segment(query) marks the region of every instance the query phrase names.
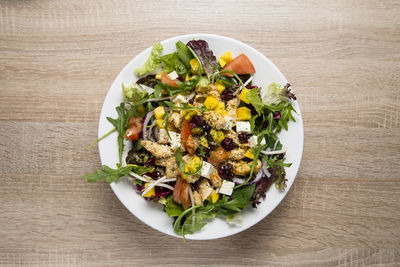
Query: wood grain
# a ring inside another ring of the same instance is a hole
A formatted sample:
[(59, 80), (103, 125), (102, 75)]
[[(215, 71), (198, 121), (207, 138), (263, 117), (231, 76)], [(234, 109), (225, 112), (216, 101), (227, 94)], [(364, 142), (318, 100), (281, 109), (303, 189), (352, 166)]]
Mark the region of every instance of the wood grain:
[[(400, 32), (400, 2), (371, 0), (307, 1), (292, 0), (278, 1), (173, 1), (59, 1), (0, 1), (0, 196), (0, 266), (130, 266), (134, 265), (169, 266), (263, 265), (274, 266), (400, 266)], [(122, 206), (107, 184), (86, 184), (81, 175), (100, 166), (97, 148), (87, 152), (83, 149), (96, 138), (98, 117), (107, 90), (123, 66), (150, 44), (173, 36), (195, 32), (214, 33), (244, 41), (269, 57), (293, 84), (302, 110), (305, 129), (305, 143), (302, 163), (294, 185), (280, 206), (268, 217), (247, 231), (220, 240), (183, 242), (155, 231), (139, 221)]]

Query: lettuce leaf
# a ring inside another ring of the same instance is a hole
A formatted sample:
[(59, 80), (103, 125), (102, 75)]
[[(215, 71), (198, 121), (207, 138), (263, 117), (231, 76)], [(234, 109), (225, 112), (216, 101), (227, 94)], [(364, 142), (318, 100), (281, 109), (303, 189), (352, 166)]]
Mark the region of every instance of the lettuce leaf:
[(145, 63), (140, 67), (134, 70), (135, 74), (139, 76), (150, 73), (157, 69), (157, 68), (161, 61), (160, 56), (163, 50), (163, 46), (159, 42), (155, 44), (153, 44), (152, 49), (150, 55)]
[(168, 196), (165, 206), (165, 211), (169, 217), (175, 217), (180, 215), (183, 211), (183, 207), (179, 204), (178, 204), (174, 201), (172, 196), (170, 196), (169, 198)]
[(290, 98), (287, 97), (288, 88), (273, 82), (265, 88), (266, 89), (261, 90), (261, 98), (264, 105), (274, 106), (279, 105), (282, 101), (286, 101)]
[(167, 72), (171, 72), (175, 70), (179, 75), (184, 75), (187, 71), (187, 69), (184, 63), (181, 61), (177, 52), (173, 52), (175, 53), (168, 54), (160, 57), (161, 62), (163, 63), (166, 68)]
[(255, 88), (246, 93), (246, 97), (251, 104), (255, 109), (259, 115), (260, 115), (263, 109), (263, 103), (259, 95), (259, 89)]
[(218, 66), (218, 63), (216, 58), (213, 53), (213, 51), (209, 48), (208, 43), (204, 40), (192, 40), (187, 43), (187, 46), (191, 48), (196, 54), (201, 62), (203, 68), (206, 74), (209, 79), (215, 70)]
[(130, 102), (137, 102), (148, 96), (148, 93), (142, 91), (141, 87), (136, 83), (132, 82), (133, 83), (123, 83), (122, 86), (122, 90), (126, 100)]

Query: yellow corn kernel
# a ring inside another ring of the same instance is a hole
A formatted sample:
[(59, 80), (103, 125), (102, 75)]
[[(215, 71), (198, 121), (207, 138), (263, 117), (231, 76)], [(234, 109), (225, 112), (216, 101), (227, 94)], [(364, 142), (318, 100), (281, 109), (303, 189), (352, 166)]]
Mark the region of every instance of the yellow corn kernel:
[(239, 95), (239, 99), (247, 104), (249, 104), (250, 103), (248, 99), (247, 100), (246, 95), (250, 90), (246, 88), (244, 88)]
[[(148, 197), (155, 196), (155, 189), (154, 187), (152, 188), (145, 194), (144, 193), (144, 197)], [(150, 183), (145, 183), (145, 187), (144, 190), (146, 190)]]
[(189, 81), (190, 79), (191, 78), (189, 74), (187, 74), (185, 78), (185, 81)]
[(156, 119), (163, 119), (163, 117), (165, 114), (165, 110), (163, 106), (161, 106), (157, 107), (154, 111), (154, 115)]
[(156, 74), (155, 77), (156, 79), (161, 80), (161, 74)]
[(222, 93), (225, 89), (226, 88), (224, 84), (219, 80), (217, 80), (215, 84), (216, 88), (220, 95), (221, 93), (222, 95)]
[[(195, 172), (198, 167), (200, 166), (201, 162), (200, 158), (197, 156), (195, 156), (189, 163), (185, 165), (185, 171), (187, 172)], [(186, 166), (188, 170), (189, 171), (186, 171)]]
[(231, 51), (228, 51), (226, 52), (219, 57), (222, 59), (227, 63), (231, 62), (232, 60), (232, 56)]
[(200, 143), (203, 147), (207, 147), (208, 149), (208, 142), (205, 136), (202, 136), (200, 139)]
[(251, 118), (251, 110), (249, 108), (245, 107), (241, 107), (237, 109), (237, 119), (241, 121), (243, 121), (250, 120)]
[(190, 64), (192, 72), (193, 73), (197, 73), (198, 67), (199, 67), (199, 63), (197, 59), (195, 58), (194, 58), (190, 60)]
[(205, 101), (204, 104), (205, 107), (210, 110), (214, 109), (218, 104), (218, 100), (212, 96), (208, 96)]
[(222, 116), (224, 115), (225, 109), (225, 103), (221, 102), (219, 102), (217, 106), (214, 109), (214, 111)]
[(140, 113), (144, 113), (145, 111), (145, 109), (143, 105), (144, 104), (140, 105), (135, 109)]
[(223, 132), (222, 131), (218, 131), (214, 129), (211, 129), (210, 133), (214, 141), (218, 143), (222, 141), (225, 137)]
[(254, 155), (251, 150), (250, 148), (245, 154), (246, 157), (250, 159), (254, 159)]
[(226, 61), (220, 57), (219, 56), (218, 61), (219, 63), (222, 68), (226, 65)]
[[(196, 114), (196, 110), (182, 110), (181, 116), (185, 118), (187, 120), (191, 120), (192, 116)], [(189, 104), (188, 105), (188, 106), (193, 107), (193, 105)]]
[(156, 125), (157, 125), (159, 129), (165, 128), (164, 125), (164, 120), (162, 119), (157, 119), (156, 121)]
[(209, 199), (210, 202), (210, 199), (212, 203), (216, 203), (217, 202), (219, 198), (219, 194), (215, 192), (215, 190), (213, 189), (208, 199)]

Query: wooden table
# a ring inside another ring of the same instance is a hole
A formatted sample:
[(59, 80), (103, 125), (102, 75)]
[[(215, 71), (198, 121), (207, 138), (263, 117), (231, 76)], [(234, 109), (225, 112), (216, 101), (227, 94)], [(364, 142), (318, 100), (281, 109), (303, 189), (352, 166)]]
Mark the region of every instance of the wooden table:
[[(261, 265), (400, 266), (400, 1), (347, 0), (329, 1), (196, 1), (13, 1), (2, 0), (0, 6), (0, 198), (0, 266), (67, 266), (105, 265), (114, 266)], [(88, 152), (83, 149), (96, 138), (99, 114), (107, 89), (124, 65), (152, 43), (174, 36), (195, 32), (222, 34), (246, 42), (270, 58), (293, 84), (303, 112), (305, 135), (303, 160), (295, 183), (285, 199), (272, 214), (252, 228), (234, 236), (212, 241), (192, 241), (185, 244), (178, 239), (164, 235), (143, 224), (125, 209), (106, 183), (88, 184), (81, 176), (100, 166), (97, 148)]]

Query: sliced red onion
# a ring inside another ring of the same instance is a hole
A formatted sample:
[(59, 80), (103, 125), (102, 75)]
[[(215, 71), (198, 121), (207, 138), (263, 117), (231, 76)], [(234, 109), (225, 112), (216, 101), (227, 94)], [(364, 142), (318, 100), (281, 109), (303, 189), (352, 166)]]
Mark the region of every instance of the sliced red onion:
[(263, 171), (265, 175), (269, 178), (271, 177), (271, 173), (268, 171), (267, 167), (267, 163), (264, 161), (262, 164), (262, 173)]
[(250, 182), (250, 184), (252, 184), (256, 183), (262, 178), (263, 174), (264, 173), (260, 170), (256, 175), (256, 176), (253, 181)]
[(157, 126), (156, 125), (153, 129), (153, 132), (155, 140), (158, 141), (158, 140), (159, 136), (158, 138), (159, 130)]
[(143, 122), (142, 129), (142, 136), (143, 140), (147, 140), (149, 136), (149, 132), (147, 127), (149, 123), (151, 118), (154, 114), (154, 110), (153, 110), (149, 112), (145, 115)]
[(245, 179), (237, 177), (235, 177), (231, 180), (236, 184), (241, 184), (245, 182)]

